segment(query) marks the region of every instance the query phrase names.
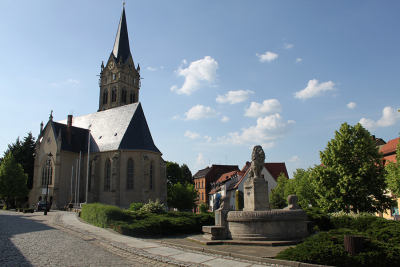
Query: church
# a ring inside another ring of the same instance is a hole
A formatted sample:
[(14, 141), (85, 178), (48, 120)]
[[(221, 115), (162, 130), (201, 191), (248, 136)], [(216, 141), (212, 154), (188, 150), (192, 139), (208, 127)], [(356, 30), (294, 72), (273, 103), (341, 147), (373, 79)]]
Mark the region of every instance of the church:
[(150, 200), (155, 201), (159, 199), (161, 203), (167, 204), (166, 162), (162, 159), (162, 154), (154, 143), (139, 98), (140, 84), (140, 65), (135, 66), (130, 50), (125, 11), (123, 7), (113, 49), (106, 64), (102, 63), (99, 84), (99, 110), (94, 113), (77, 117), (70, 115), (64, 120), (55, 122), (51, 113), (45, 128), (42, 121), (40, 132), (36, 144), (36, 151), (33, 184), (29, 197), (30, 206), (35, 207), (38, 201), (48, 199), (53, 210), (71, 203), (91, 203), (98, 202), (128, 208), (131, 203), (141, 202), (146, 203)]

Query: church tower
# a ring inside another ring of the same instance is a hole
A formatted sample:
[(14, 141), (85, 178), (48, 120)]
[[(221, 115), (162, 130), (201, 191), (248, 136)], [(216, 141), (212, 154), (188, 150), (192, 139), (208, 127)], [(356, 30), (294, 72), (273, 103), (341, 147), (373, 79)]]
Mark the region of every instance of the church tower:
[(128, 33), (126, 21), (125, 10), (123, 7), (114, 45), (114, 46), (106, 65), (102, 61), (99, 84), (100, 88), (99, 107), (99, 111), (100, 111), (133, 103), (139, 102), (140, 76), (140, 70), (139, 63), (136, 69), (130, 51)]

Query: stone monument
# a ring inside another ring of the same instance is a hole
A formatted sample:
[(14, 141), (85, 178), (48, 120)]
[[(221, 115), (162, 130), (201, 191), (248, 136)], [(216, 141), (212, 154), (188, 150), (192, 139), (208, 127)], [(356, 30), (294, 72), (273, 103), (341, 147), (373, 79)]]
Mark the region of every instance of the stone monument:
[(291, 240), (297, 240), (302, 239), (308, 236), (307, 225), (307, 214), (297, 204), (297, 196), (292, 195), (288, 197), (289, 206), (283, 209), (277, 209), (271, 210), (269, 203), (268, 183), (261, 175), (262, 168), (264, 167), (265, 154), (261, 146), (254, 146), (252, 154), (252, 161), (249, 173), (249, 178), (244, 184), (244, 207), (243, 211), (234, 211), (230, 210), (229, 197), (221, 197), (220, 202), (221, 208), (215, 211), (215, 226), (203, 226), (204, 238), (212, 240), (221, 240), (225, 239), (245, 241), (268, 241)]

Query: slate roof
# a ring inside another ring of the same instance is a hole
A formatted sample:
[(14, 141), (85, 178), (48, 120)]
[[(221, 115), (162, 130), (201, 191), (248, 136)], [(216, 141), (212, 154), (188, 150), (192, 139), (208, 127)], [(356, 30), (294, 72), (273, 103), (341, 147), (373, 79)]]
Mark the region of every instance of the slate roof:
[(130, 54), (130, 50), (128, 34), (127, 26), (126, 22), (125, 9), (123, 8), (118, 28), (114, 45), (113, 50), (113, 54), (117, 63), (121, 59), (123, 64), (124, 63), (125, 63), (127, 59), (128, 59)]
[(193, 177), (193, 179), (204, 177), (208, 174), (207, 173), (212, 169), (209, 167), (206, 168), (201, 170), (199, 170)]
[(71, 130), (71, 139), (70, 143), (67, 139), (67, 125), (56, 122), (51, 121), (54, 131), (57, 140), (59, 134), (61, 129), (61, 139), (62, 141), (61, 146), (61, 150), (79, 153), (80, 151), (85, 152), (87, 151), (88, 130), (77, 127), (72, 127)]
[[(90, 144), (90, 152), (100, 152), (116, 150), (142, 150), (161, 153), (154, 143), (144, 115), (141, 103), (137, 102), (132, 104), (114, 108), (86, 115), (73, 118), (72, 128), (76, 133), (77, 137), (85, 134), (90, 125), (91, 136)], [(67, 119), (54, 123), (54, 127), (58, 124), (62, 124), (66, 126), (56, 126), (62, 129), (66, 127)], [(65, 147), (67, 151), (72, 151), (76, 149), (74, 145), (73, 147)], [(66, 138), (62, 131), (63, 146)], [(81, 137), (83, 141), (84, 138), (87, 144), (87, 138)], [(83, 148), (82, 144), (78, 147)], [(87, 149), (81, 152), (87, 151)]]

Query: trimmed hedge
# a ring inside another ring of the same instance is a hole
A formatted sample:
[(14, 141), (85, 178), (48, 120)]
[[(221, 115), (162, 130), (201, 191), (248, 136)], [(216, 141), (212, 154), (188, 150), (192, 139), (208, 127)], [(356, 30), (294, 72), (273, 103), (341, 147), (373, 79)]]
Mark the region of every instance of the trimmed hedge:
[(134, 212), (126, 210), (124, 211), (117, 207), (97, 203), (95, 204), (87, 204), (82, 206), (81, 218), (86, 221), (97, 226), (106, 228), (109, 227), (124, 235), (144, 237), (157, 236), (164, 236), (180, 234), (201, 233), (203, 225), (213, 225), (215, 220), (214, 214), (210, 213), (196, 214), (184, 212), (169, 212), (161, 214), (140, 211)]
[[(330, 218), (330, 228), (336, 228), (326, 232), (322, 232), (306, 239), (304, 243), (298, 245), (294, 248), (290, 248), (283, 251), (275, 257), (278, 259), (297, 261), (316, 264), (340, 266), (400, 266), (400, 222), (396, 221), (391, 221), (370, 215), (352, 216), (343, 215), (341, 216), (335, 216)], [(344, 248), (344, 235), (354, 235), (363, 236), (365, 241), (364, 246), (364, 251), (352, 257)], [(316, 218), (325, 218), (321, 214), (317, 213)], [(326, 226), (328, 224), (322, 223)]]
[(313, 208), (315, 207), (311, 208), (305, 208), (302, 210), (306, 211), (307, 215), (307, 221), (314, 221), (315, 226), (315, 230), (320, 231), (327, 231), (333, 228), (331, 222), (330, 217), (319, 208)]

